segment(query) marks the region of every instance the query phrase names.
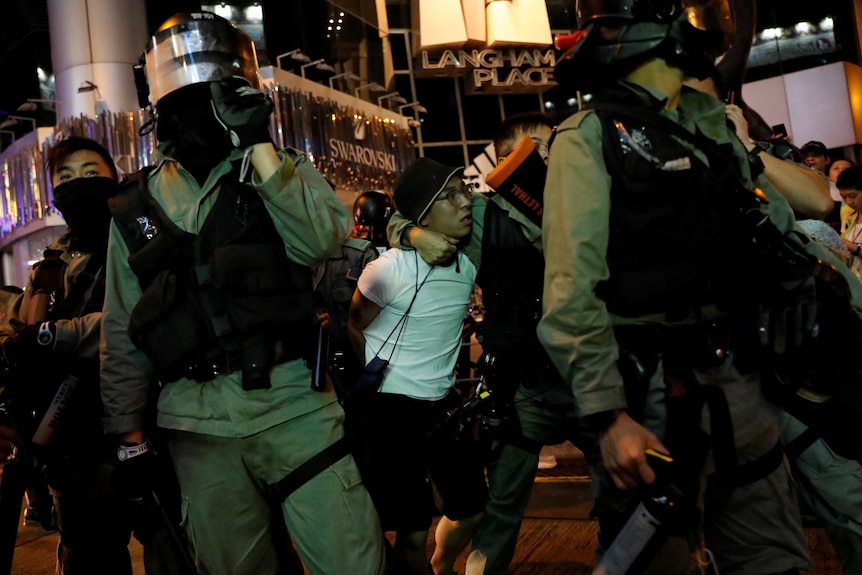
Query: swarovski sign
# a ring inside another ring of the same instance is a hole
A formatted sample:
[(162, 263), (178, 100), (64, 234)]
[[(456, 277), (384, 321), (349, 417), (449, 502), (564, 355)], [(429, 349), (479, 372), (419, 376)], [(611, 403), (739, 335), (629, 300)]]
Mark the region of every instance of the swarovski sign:
[(330, 154), (331, 158), (362, 164), (369, 167), (394, 172), (396, 169), (396, 163), (394, 154), (381, 151), (353, 143), (347, 142), (333, 137), (329, 139)]

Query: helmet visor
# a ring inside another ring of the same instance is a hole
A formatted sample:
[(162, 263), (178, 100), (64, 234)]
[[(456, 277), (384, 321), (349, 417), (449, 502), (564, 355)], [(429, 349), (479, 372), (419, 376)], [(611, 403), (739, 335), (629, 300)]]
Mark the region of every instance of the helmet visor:
[(687, 21), (694, 27), (702, 31), (719, 32), (729, 35), (734, 34), (734, 23), (729, 0), (683, 0), (682, 4), (685, 12)]
[(612, 18), (625, 19), (629, 20), (633, 18), (633, 6), (634, 0), (577, 0), (576, 12), (578, 25), (581, 29), (588, 23), (596, 18)]
[[(221, 18), (212, 19), (182, 19), (173, 24), (169, 22), (151, 38), (146, 51), (146, 72), (151, 101), (155, 104), (164, 96), (182, 87), (199, 83), (218, 81), (233, 77), (245, 78), (254, 88), (260, 89), (261, 83), (254, 44), (250, 37)], [(195, 16), (205, 16), (209, 14), (202, 13)]]

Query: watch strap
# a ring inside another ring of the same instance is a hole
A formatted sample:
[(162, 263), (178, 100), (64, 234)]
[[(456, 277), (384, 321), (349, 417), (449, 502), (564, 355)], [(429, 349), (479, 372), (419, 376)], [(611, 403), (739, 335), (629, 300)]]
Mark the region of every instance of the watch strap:
[(118, 447), (117, 456), (120, 461), (125, 461), (144, 454), (150, 451), (147, 441), (139, 444), (122, 444)]
[(761, 153), (767, 151), (767, 148), (759, 142), (754, 142), (754, 148), (747, 152), (747, 158), (749, 163), (751, 174), (751, 178), (754, 179), (760, 175), (766, 170), (760, 155)]
[(616, 421), (618, 415), (625, 410), (620, 409), (603, 411), (583, 416), (581, 419), (582, 422), (588, 429), (599, 432), (603, 431)]

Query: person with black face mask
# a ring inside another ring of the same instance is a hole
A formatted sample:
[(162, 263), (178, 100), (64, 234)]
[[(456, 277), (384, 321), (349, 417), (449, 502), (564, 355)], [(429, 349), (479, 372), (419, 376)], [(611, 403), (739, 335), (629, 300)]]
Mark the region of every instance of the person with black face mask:
[(193, 12), (174, 15), (153, 34), (137, 77), (154, 108), (160, 157), (155, 167), (135, 174), (110, 202), (112, 217), (101, 351), (101, 390), (105, 407), (104, 430), (117, 437), (119, 465), (133, 482), (147, 476), (151, 458), (150, 438), (142, 428), (147, 400), (158, 394), (157, 425), (165, 435), (183, 496), (183, 522), (200, 572), (239, 575), (284, 574), (284, 539), (280, 532), (282, 519), (307, 570), (314, 575), (379, 574), (384, 570), (383, 537), (375, 511), (343, 436), (343, 411), (327, 385), (311, 387), (317, 350), (311, 266), (320, 264), (347, 236), (347, 212), (310, 157), (296, 149), (276, 150), (270, 133), (272, 102), (263, 92), (252, 38), (215, 13)]
[(114, 446), (101, 429), (102, 406), (99, 395), (98, 362), (101, 312), (104, 296), (105, 264), (110, 220), (107, 200), (117, 191), (118, 173), (109, 152), (94, 140), (71, 136), (55, 144), (48, 153), (47, 165), (53, 187), (54, 206), (64, 217), (69, 231), (44, 250), (44, 259), (34, 265), (26, 289), (9, 305), (0, 327), (0, 361), (4, 383), (14, 397), (36, 407), (46, 407), (53, 396), (60, 406), (48, 425), (37, 420), (26, 426), (25, 450), (30, 450), (45, 473), (54, 501), (54, 512), (60, 533), (57, 555), (57, 574), (70, 575), (101, 572), (131, 575), (132, 569), (128, 546), (132, 532), (143, 543), (147, 574), (182, 573), (172, 566), (171, 549), (153, 544), (155, 532), (144, 524), (144, 514), (116, 493), (111, 480)]

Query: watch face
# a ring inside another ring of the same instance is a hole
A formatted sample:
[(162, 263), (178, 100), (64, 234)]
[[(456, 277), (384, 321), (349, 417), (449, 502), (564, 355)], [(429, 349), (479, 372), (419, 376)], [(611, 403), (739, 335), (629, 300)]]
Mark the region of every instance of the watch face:
[(49, 324), (46, 322), (39, 327), (37, 334), (37, 343), (40, 345), (46, 346), (50, 344), (53, 340), (53, 334), (50, 329)]
[(118, 450), (117, 456), (120, 461), (124, 461), (126, 459), (127, 455), (126, 450), (122, 447), (121, 446)]

